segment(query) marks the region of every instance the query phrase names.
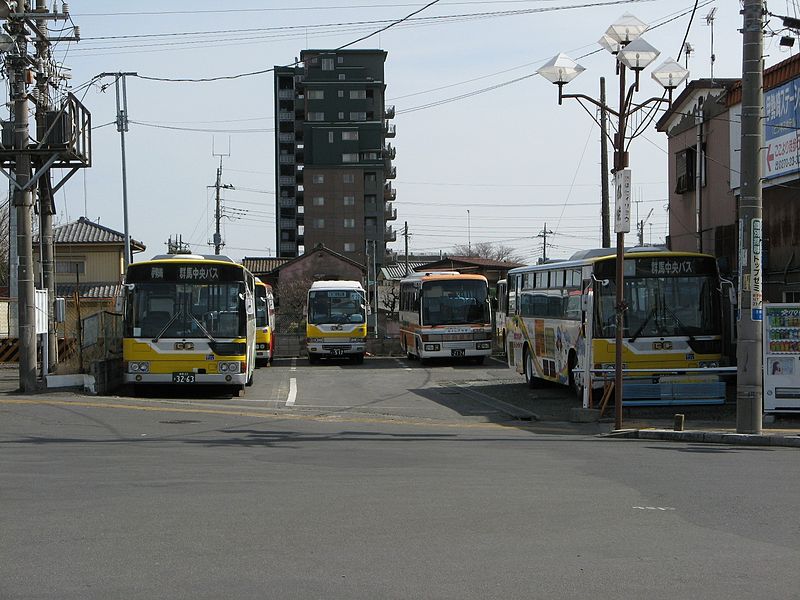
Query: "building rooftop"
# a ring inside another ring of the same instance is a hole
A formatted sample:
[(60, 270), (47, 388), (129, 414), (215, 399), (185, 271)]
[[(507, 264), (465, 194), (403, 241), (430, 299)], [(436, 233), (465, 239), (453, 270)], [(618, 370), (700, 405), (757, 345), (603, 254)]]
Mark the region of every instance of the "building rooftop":
[(260, 274), (272, 272), (287, 262), (291, 260), (291, 258), (270, 257), (244, 257), (242, 261), (242, 265), (254, 274)]
[[(94, 222), (85, 217), (81, 217), (77, 220), (54, 228), (53, 232), (55, 244), (117, 244), (124, 245), (124, 234)], [(147, 248), (143, 243), (131, 238), (130, 243), (134, 252), (142, 252)], [(38, 243), (38, 234), (34, 240)]]

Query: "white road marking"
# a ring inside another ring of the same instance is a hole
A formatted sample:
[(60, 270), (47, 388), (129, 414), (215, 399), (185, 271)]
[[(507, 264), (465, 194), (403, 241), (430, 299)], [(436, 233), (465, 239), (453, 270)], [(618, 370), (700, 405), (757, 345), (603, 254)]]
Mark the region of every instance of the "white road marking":
[(297, 360), (296, 358), (292, 358), (290, 372), (296, 372), (297, 368), (296, 363), (297, 365)]
[(404, 361), (399, 358), (394, 358), (395, 362), (402, 368), (407, 371), (409, 371), (413, 370), (412, 368), (407, 365), (407, 363), (403, 362)]
[(634, 506), (631, 508), (641, 510), (649, 510), (670, 511), (674, 511), (677, 509), (673, 507), (665, 507), (643, 506)]
[(297, 392), (296, 378), (290, 378), (289, 393), (286, 401), (285, 406), (294, 406), (295, 404)]

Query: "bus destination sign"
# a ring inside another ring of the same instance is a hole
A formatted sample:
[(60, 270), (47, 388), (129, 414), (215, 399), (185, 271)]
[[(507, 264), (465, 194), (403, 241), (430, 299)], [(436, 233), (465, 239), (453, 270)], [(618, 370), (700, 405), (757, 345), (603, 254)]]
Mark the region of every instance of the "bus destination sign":
[(175, 283), (214, 283), (240, 281), (243, 277), (241, 269), (233, 265), (181, 264), (144, 264), (130, 266), (128, 276), (128, 283), (162, 282)]

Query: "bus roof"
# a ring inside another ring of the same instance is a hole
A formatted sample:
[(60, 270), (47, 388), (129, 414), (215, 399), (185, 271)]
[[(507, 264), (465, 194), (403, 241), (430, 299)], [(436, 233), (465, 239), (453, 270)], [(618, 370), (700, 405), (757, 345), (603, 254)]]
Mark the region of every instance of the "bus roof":
[(448, 272), (440, 272), (420, 273), (416, 276), (412, 276), (401, 280), (401, 283), (406, 282), (416, 282), (420, 281), (424, 282), (431, 281), (437, 281), (458, 279), (463, 280), (476, 280), (487, 281), (486, 276), (475, 274), (463, 274), (458, 272), (450, 271)]
[(168, 254), (163, 255), (157, 255), (149, 260), (130, 264), (129, 267), (136, 267), (143, 265), (166, 263), (172, 264), (187, 263), (218, 264), (223, 264), (229, 266), (234, 266), (245, 270), (245, 267), (226, 256), (218, 255)]
[[(556, 270), (576, 267), (593, 264), (604, 261), (616, 260), (616, 248), (603, 248), (583, 251), (574, 254), (570, 259), (558, 262), (518, 267), (508, 271), (509, 275), (523, 272)], [(701, 257), (714, 259), (712, 255), (694, 252), (671, 251), (661, 247), (645, 247), (625, 248), (624, 259), (691, 257)]]
[(332, 290), (348, 290), (365, 291), (360, 282), (355, 281), (337, 280), (323, 280), (321, 281), (315, 281), (312, 285), (309, 291)]
[(261, 278), (255, 277), (255, 282), (257, 286), (261, 286), (271, 291), (273, 287), (269, 284), (264, 282), (260, 279)]

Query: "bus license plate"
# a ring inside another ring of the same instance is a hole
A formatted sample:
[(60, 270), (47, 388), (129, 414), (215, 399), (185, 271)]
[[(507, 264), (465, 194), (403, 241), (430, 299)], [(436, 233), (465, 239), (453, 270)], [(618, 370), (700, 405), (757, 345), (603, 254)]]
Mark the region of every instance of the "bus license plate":
[(195, 380), (196, 375), (192, 372), (174, 372), (172, 375), (172, 382), (180, 384), (188, 384), (195, 383), (196, 379)]
[(465, 350), (463, 349), (452, 349), (451, 352), (451, 356), (454, 357), (464, 357), (465, 355)]

